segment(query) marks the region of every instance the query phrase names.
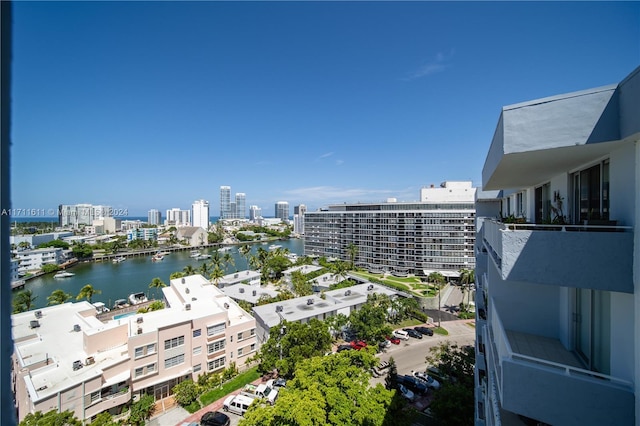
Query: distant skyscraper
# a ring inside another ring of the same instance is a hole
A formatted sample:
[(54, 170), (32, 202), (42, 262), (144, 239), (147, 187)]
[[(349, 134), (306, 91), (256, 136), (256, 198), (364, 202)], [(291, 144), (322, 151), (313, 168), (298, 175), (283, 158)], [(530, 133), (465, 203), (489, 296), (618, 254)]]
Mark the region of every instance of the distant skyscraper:
[(151, 209), (148, 213), (148, 223), (151, 225), (157, 225), (161, 224), (161, 213), (159, 210), (155, 209)]
[(261, 210), (258, 206), (254, 205), (251, 205), (249, 209), (249, 220), (252, 222), (256, 222), (261, 216)]
[(209, 230), (209, 202), (201, 199), (196, 201), (192, 205), (192, 219), (193, 217), (192, 225), (195, 227), (200, 227)]
[(304, 215), (306, 211), (306, 205), (302, 204), (294, 207), (294, 233), (300, 234), (304, 234)]
[(59, 205), (58, 218), (59, 226), (71, 226), (76, 228), (80, 225), (93, 225), (93, 220), (102, 219), (113, 216), (113, 209), (109, 206), (86, 204), (78, 204), (74, 205)]
[(167, 225), (184, 226), (190, 226), (191, 222), (191, 210), (182, 210), (178, 208), (174, 208), (166, 211), (166, 218), (165, 222)]
[(233, 212), (231, 210), (231, 186), (220, 186), (220, 218), (225, 219), (230, 218)]
[(236, 193), (235, 196), (235, 217), (239, 219), (245, 219), (246, 217), (246, 194), (244, 193)]
[(289, 206), (288, 202), (284, 201), (280, 201), (275, 204), (275, 218), (279, 218), (283, 221), (288, 221), (289, 219)]

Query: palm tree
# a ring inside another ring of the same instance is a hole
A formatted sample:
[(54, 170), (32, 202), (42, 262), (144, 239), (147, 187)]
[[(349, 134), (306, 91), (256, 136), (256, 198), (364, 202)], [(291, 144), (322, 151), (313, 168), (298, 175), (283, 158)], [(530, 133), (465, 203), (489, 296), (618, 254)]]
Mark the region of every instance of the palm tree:
[(441, 305), (441, 286), (446, 283), (446, 280), (442, 274), (438, 272), (433, 272), (427, 276), (427, 280), (432, 283), (437, 287), (438, 293), (438, 328), (441, 324), (441, 317), (440, 313)]
[(194, 275), (196, 272), (192, 265), (188, 265), (183, 268), (183, 272), (184, 272), (186, 276)]
[(217, 287), (218, 286), (220, 279), (224, 278), (224, 273), (222, 269), (218, 266), (216, 265), (211, 273), (210, 278), (214, 283)]
[(211, 266), (209, 263), (205, 262), (203, 262), (200, 266), (198, 270), (198, 272), (205, 277), (209, 275)]
[(230, 265), (235, 266), (235, 262), (233, 257), (229, 252), (225, 252), (225, 253), (223, 256), (223, 261), (227, 266)]
[(27, 311), (31, 309), (34, 303), (38, 296), (34, 296), (32, 290), (24, 290), (17, 294), (14, 299), (13, 304), (13, 313), (18, 313)]
[(347, 273), (349, 270), (347, 263), (339, 260), (336, 260), (332, 265), (333, 274), (334, 278), (340, 278), (343, 282), (347, 277)]
[(73, 297), (71, 294), (66, 293), (62, 290), (61, 289), (57, 289), (52, 292), (50, 296), (47, 297), (48, 302), (47, 305), (55, 305), (62, 304), (66, 302)]
[(460, 272), (460, 283), (467, 286), (467, 306), (471, 305), (470, 304), (470, 296), (471, 292), (470, 288), (472, 283), (475, 283), (475, 269), (470, 270), (468, 269), (462, 269), (458, 272)]
[(350, 261), (350, 269), (353, 270), (355, 269), (355, 260), (357, 256), (359, 250), (358, 246), (353, 243), (349, 243), (347, 247), (347, 251), (349, 255)]
[(91, 299), (94, 295), (101, 294), (101, 290), (97, 289), (94, 288), (91, 284), (87, 284), (81, 289), (76, 299), (79, 300), (86, 298), (89, 303), (91, 303)]
[(211, 266), (215, 267), (222, 268), (222, 265), (223, 261), (221, 256), (218, 250), (216, 248), (213, 253), (211, 259)]
[(166, 284), (158, 277), (154, 277), (156, 278), (153, 278), (149, 285), (149, 288), (154, 288), (158, 289), (164, 287), (166, 287)]

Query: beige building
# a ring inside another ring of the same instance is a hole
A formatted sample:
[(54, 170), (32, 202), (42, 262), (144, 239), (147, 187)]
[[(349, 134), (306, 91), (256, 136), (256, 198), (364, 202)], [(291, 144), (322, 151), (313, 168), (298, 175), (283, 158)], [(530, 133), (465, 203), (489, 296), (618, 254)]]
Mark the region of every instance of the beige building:
[(89, 420), (101, 412), (106, 411), (117, 414), (124, 410), (126, 404), (144, 394), (154, 395), (157, 401), (171, 395), (173, 386), (186, 379), (194, 379), (206, 372), (221, 371), (233, 362), (241, 369), (247, 357), (256, 351), (255, 319), (200, 274), (174, 280), (163, 291), (167, 307), (163, 310), (142, 314), (133, 313), (120, 319), (99, 320), (95, 307), (87, 302), (69, 303), (18, 314), (12, 316), (12, 331), (15, 344), (13, 359), (13, 384), (19, 421), (34, 411), (71, 410), (80, 419)]
[(199, 227), (184, 226), (176, 229), (176, 236), (179, 241), (186, 240), (190, 246), (195, 247), (203, 245), (208, 243), (208, 235), (207, 231), (203, 228)]

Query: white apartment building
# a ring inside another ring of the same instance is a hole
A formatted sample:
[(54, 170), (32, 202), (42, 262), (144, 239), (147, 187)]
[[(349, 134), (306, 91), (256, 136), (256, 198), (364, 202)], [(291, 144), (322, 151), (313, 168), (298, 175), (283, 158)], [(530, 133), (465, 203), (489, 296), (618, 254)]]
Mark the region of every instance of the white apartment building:
[(231, 186), (220, 186), (220, 219), (226, 219), (233, 218), (231, 207)]
[(86, 204), (77, 204), (75, 205), (60, 205), (58, 212), (58, 221), (60, 227), (70, 227), (77, 228), (81, 225), (86, 225), (90, 226), (93, 224), (93, 220), (98, 220), (113, 216), (113, 209), (109, 206)]
[(148, 211), (148, 224), (153, 225), (161, 225), (161, 212), (156, 209), (152, 209)]
[(33, 271), (40, 270), (44, 264), (53, 264), (57, 265), (63, 263), (65, 259), (65, 256), (62, 248), (45, 248), (30, 250), (16, 252), (16, 258), (20, 263), (18, 269), (19, 273), (25, 273), (29, 271)]
[(476, 188), (469, 182), (445, 182), (439, 187), (422, 188), (420, 202), (397, 202), (393, 198), (383, 203), (348, 203), (330, 206), (326, 209), (305, 213), (305, 255), (333, 257), (346, 261), (352, 260), (348, 247), (352, 244), (357, 247), (355, 263), (374, 272), (386, 271), (398, 275), (414, 274), (423, 275), (431, 271), (457, 272), (461, 269), (474, 269), (475, 213), (474, 200)]
[(262, 215), (261, 212), (261, 208), (255, 205), (251, 205), (249, 211), (249, 220), (252, 222), (256, 222), (260, 219)]
[(57, 232), (38, 234), (16, 235), (10, 235), (9, 240), (10, 244), (14, 244), (17, 246), (23, 242), (29, 243), (30, 247), (35, 247), (41, 244), (45, 243), (59, 239), (63, 239), (74, 235), (72, 231), (60, 231), (62, 232)]
[(96, 308), (87, 302), (69, 303), (12, 315), (12, 331), (15, 344), (13, 358), (13, 382), (18, 419), (22, 420), (28, 413), (71, 410), (77, 418), (88, 421), (103, 411), (119, 414), (129, 402), (143, 394), (153, 395), (156, 400), (167, 398), (176, 384), (186, 379), (197, 380), (198, 376), (206, 372), (220, 372), (233, 361), (242, 370), (246, 359), (256, 351), (255, 319), (200, 274), (172, 280), (170, 286), (162, 289), (168, 306), (162, 310), (110, 320), (98, 319)]
[(139, 240), (152, 241), (158, 241), (158, 228), (148, 228), (144, 227), (146, 228), (141, 228), (131, 229), (127, 231), (127, 241)]
[(173, 208), (166, 211), (166, 216), (165, 225), (170, 226), (174, 226), (178, 227), (185, 226), (191, 226), (191, 210), (182, 210), (178, 208)]
[(293, 231), (295, 234), (302, 235), (304, 234), (304, 216), (307, 209), (305, 204), (301, 204), (297, 206), (294, 206), (294, 210), (293, 223), (294, 227)]
[(192, 205), (192, 215), (193, 221), (192, 226), (204, 228), (205, 230), (209, 229), (210, 222), (209, 211), (209, 202), (201, 199), (196, 201)]
[(249, 270), (245, 270), (243, 271), (239, 271), (229, 274), (228, 274), (221, 278), (218, 284), (218, 287), (221, 288), (227, 287), (239, 284), (245, 284), (251, 286), (260, 286), (261, 282), (261, 274), (259, 271)]
[(275, 214), (275, 218), (279, 219), (283, 222), (288, 222), (289, 220), (289, 203), (285, 201), (279, 201), (275, 203), (275, 209), (274, 207)]
[(482, 193), (478, 200), (478, 235), (476, 271), (477, 288), (476, 301), (476, 425), (524, 425), (520, 416), (553, 425), (637, 425), (640, 421), (640, 267), (638, 223), (640, 219), (640, 74), (639, 67), (618, 84), (525, 102), (503, 107), (483, 169), (483, 189), (494, 194)]
[(244, 193), (236, 193), (235, 196), (235, 218), (240, 219), (246, 219), (246, 194)]

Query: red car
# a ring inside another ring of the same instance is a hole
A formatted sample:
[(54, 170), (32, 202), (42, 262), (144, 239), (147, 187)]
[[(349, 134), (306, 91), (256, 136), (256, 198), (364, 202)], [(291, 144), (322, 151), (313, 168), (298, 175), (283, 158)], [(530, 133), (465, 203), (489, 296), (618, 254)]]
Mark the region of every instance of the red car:
[(359, 341), (354, 341), (350, 342), (351, 347), (354, 349), (359, 350), (367, 346), (366, 342), (365, 342), (361, 340), (357, 340)]
[(390, 341), (392, 343), (398, 345), (400, 344), (400, 339), (396, 337), (392, 336), (387, 336), (386, 339)]

